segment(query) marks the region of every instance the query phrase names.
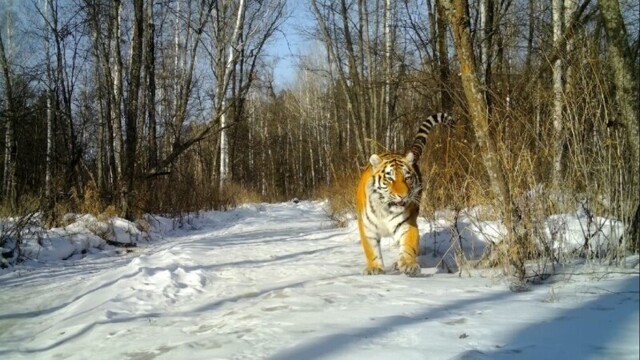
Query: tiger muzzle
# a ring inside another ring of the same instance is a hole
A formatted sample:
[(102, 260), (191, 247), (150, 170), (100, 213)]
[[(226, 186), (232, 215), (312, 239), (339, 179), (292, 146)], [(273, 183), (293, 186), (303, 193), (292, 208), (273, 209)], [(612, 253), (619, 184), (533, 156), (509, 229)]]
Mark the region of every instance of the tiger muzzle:
[(390, 207), (404, 207), (406, 204), (406, 202), (402, 200), (403, 201), (389, 202), (388, 205)]

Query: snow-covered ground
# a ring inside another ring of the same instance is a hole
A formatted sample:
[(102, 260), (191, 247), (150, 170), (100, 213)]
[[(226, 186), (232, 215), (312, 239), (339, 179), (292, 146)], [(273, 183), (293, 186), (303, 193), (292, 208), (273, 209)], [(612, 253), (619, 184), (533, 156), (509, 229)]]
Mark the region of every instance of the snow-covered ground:
[[(139, 241), (139, 246), (129, 253), (112, 249), (72, 251), (65, 261), (48, 258), (44, 262), (28, 261), (0, 273), (0, 358), (7, 359), (366, 359), (639, 359), (639, 282), (637, 256), (631, 268), (605, 268), (589, 263), (556, 270), (558, 274), (524, 292), (510, 292), (507, 280), (495, 270), (463, 272), (461, 277), (432, 267), (436, 258), (423, 257), (422, 276), (414, 278), (392, 273), (378, 276), (361, 276), (364, 261), (355, 225), (336, 229), (319, 202), (247, 205), (228, 212), (208, 212), (190, 220), (189, 227), (152, 236), (156, 241)], [(441, 255), (448, 246), (448, 236), (438, 224), (423, 222), (421, 230), (426, 252)], [(470, 224), (462, 230), (469, 251), (480, 251), (485, 244), (478, 234), (500, 234), (500, 229), (487, 224)], [(393, 262), (395, 249), (385, 242), (384, 253), (387, 267)], [(40, 240), (44, 252), (47, 240)]]

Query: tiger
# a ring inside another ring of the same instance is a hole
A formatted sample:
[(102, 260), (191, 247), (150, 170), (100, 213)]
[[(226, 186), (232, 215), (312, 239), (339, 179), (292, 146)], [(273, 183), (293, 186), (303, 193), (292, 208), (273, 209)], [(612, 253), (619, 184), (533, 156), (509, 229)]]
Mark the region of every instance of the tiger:
[(393, 269), (412, 277), (421, 274), (420, 266), (417, 262), (419, 247), (419, 234), (417, 222), (421, 197), (421, 175), (418, 162), (426, 143), (428, 135), (433, 127), (442, 123), (450, 126), (454, 121), (452, 117), (445, 113), (438, 113), (428, 117), (422, 122), (409, 151), (404, 154), (396, 153), (371, 154), (368, 164), (362, 173), (357, 187), (356, 202), (357, 220), (361, 242), (366, 260), (364, 275), (385, 274), (380, 245), (381, 236), (392, 236), (394, 241), (402, 245), (398, 260), (393, 265)]

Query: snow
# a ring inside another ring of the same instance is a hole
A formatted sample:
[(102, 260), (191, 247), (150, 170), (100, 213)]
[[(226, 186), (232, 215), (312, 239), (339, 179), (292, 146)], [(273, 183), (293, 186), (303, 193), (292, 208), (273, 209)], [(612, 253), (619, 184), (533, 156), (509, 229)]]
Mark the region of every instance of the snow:
[[(460, 275), (445, 273), (437, 263), (452, 248), (446, 220), (421, 221), (423, 276), (411, 278), (393, 272), (377, 276), (361, 276), (364, 261), (355, 224), (351, 222), (347, 228), (336, 228), (326, 214), (324, 202), (304, 202), (294, 203), (245, 205), (227, 212), (205, 212), (177, 221), (159, 217), (146, 217), (147, 235), (139, 232), (141, 226), (113, 218), (106, 229), (120, 241), (134, 241), (138, 246), (129, 252), (119, 251), (95, 239), (96, 220), (86, 218), (61, 229), (45, 232), (46, 239), (29, 261), (0, 272), (0, 359), (311, 359), (554, 359), (638, 359), (640, 355), (638, 256), (628, 258), (629, 268), (604, 267), (592, 261), (567, 265), (550, 278), (524, 292), (510, 292), (508, 280), (496, 270), (473, 270)], [(498, 223), (474, 221), (474, 217), (466, 214), (458, 219), (464, 253), (478, 255), (489, 242), (498, 241), (502, 231)], [(549, 220), (573, 235), (581, 214), (567, 214)], [(386, 239), (382, 250), (388, 268), (395, 259), (396, 248)], [(610, 239), (618, 228), (615, 223), (599, 227), (603, 238)]]

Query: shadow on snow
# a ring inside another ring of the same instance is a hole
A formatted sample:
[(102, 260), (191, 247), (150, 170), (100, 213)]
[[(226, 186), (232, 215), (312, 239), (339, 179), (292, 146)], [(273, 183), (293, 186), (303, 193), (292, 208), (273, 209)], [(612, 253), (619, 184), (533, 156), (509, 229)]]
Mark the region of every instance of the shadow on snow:
[[(623, 330), (624, 322), (632, 320), (633, 312), (638, 312), (638, 276), (623, 282), (621, 288), (624, 293), (615, 292), (606, 294), (584, 304), (580, 308), (569, 309), (555, 319), (527, 327), (518, 332), (496, 351), (487, 354), (478, 350), (468, 350), (455, 359), (490, 359), (499, 358), (510, 359), (517, 354), (521, 355), (526, 352), (527, 358), (535, 359), (548, 358), (580, 358), (588, 355), (615, 356), (615, 350), (605, 347)], [(506, 290), (500, 293), (488, 295), (481, 298), (465, 299), (442, 306), (427, 309), (411, 316), (394, 316), (383, 318), (373, 326), (357, 328), (321, 337), (310, 342), (304, 343), (270, 357), (272, 359), (295, 359), (328, 357), (337, 355), (347, 348), (363, 340), (382, 336), (398, 328), (447, 317), (451, 309), (462, 309), (471, 305), (504, 300), (519, 295)], [(595, 340), (599, 345), (593, 345)]]

